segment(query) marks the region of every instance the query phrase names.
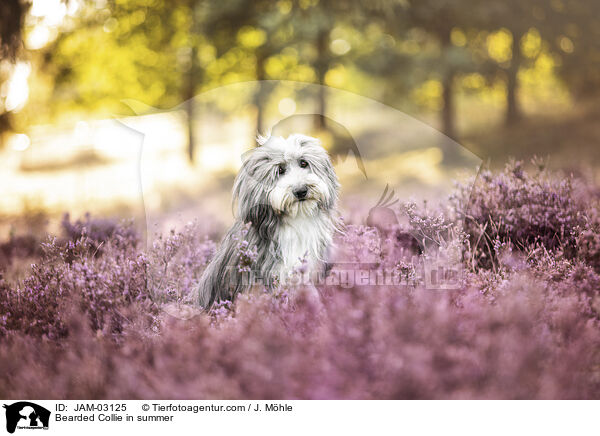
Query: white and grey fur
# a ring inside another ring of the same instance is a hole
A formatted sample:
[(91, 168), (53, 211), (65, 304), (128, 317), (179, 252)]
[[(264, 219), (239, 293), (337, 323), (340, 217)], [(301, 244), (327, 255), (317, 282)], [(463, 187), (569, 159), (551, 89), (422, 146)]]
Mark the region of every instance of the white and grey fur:
[(243, 164), (234, 182), (233, 201), (235, 223), (227, 233), (201, 278), (199, 289), (199, 305), (208, 309), (214, 302), (230, 299), (252, 287), (239, 271), (240, 259), (238, 247), (243, 230), (248, 226), (248, 231), (244, 239), (257, 249), (257, 258), (251, 268), (255, 276), (270, 290), (282, 282), (302, 264), (309, 274), (324, 272), (334, 233), (338, 230), (337, 206), (339, 183), (327, 152), (321, 145), (318, 139), (299, 134), (292, 134), (286, 139), (279, 137), (258, 138), (258, 146), (244, 155)]

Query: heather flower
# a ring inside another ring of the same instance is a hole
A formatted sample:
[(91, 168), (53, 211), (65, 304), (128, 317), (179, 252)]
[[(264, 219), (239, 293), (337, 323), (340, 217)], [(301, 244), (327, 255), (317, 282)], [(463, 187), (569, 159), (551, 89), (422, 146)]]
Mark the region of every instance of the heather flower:
[(497, 267), (497, 255), (495, 244), (509, 244), (516, 250), (523, 251), (536, 244), (540, 244), (550, 251), (560, 250), (568, 257), (575, 257), (577, 250), (577, 238), (580, 229), (585, 223), (585, 205), (579, 197), (571, 177), (558, 177), (549, 173), (543, 165), (536, 165), (537, 169), (530, 173), (525, 171), (521, 162), (513, 161), (500, 173), (494, 174), (485, 170), (470, 190), (470, 185), (463, 186), (457, 195), (453, 197), (452, 202), (457, 214), (464, 217), (465, 231), (469, 236), (472, 260), (479, 266), (490, 268)]
[(156, 302), (178, 302), (191, 303), (192, 295), (207, 264), (215, 251), (216, 246), (215, 242), (207, 238), (198, 222), (190, 222), (180, 231), (171, 230), (167, 236), (159, 235), (155, 240), (147, 255), (148, 266), (147, 271), (147, 280), (150, 294)]
[(600, 206), (596, 204), (587, 215), (586, 218), (586, 222), (577, 236), (576, 241), (577, 250), (581, 258), (590, 265), (595, 268), (597, 272), (600, 272)]
[(145, 273), (147, 265), (145, 259), (136, 252), (137, 241), (133, 240), (126, 244), (121, 230), (112, 233), (104, 243), (103, 255), (100, 255), (94, 241), (87, 237), (84, 232), (78, 239), (64, 243), (55, 238), (50, 238), (42, 246), (44, 253), (40, 263), (32, 265), (30, 275), (14, 287), (8, 287), (0, 296), (0, 313), (4, 314), (2, 332), (16, 331), (35, 336), (44, 336), (51, 339), (58, 339), (68, 334), (68, 330), (65, 326), (69, 312), (68, 308), (74, 304), (87, 316), (90, 326), (95, 330), (106, 330), (111, 333), (119, 333), (127, 321), (120, 310), (134, 302), (142, 302), (148, 298)]
[(65, 214), (62, 219), (61, 224), (62, 229), (65, 236), (69, 241), (74, 242), (84, 237), (94, 247), (99, 250), (102, 244), (110, 240), (115, 244), (130, 245), (136, 245), (139, 241), (139, 237), (133, 225), (132, 221), (121, 223), (115, 220), (110, 219), (92, 218), (90, 214), (86, 213), (84, 217), (71, 222), (69, 214)]
[(238, 272), (243, 273), (249, 273), (253, 270), (253, 265), (258, 256), (257, 247), (250, 244), (246, 238), (251, 225), (248, 221), (242, 228), (239, 234), (233, 235), (233, 239), (237, 242), (237, 252), (239, 257), (238, 268)]
[[(189, 298), (215, 248), (214, 236), (196, 222), (158, 237), (144, 252), (128, 224), (87, 218), (63, 224), (65, 235), (46, 239), (26, 277), (18, 281), (0, 277), (0, 396), (28, 398), (73, 398), (326, 399), (453, 399), (457, 398), (600, 399), (600, 293), (598, 205), (590, 189), (582, 189), (582, 181), (562, 178), (538, 163), (532, 173), (519, 163), (512, 163), (502, 173), (483, 172), (471, 195), (462, 187), (441, 210), (409, 204), (394, 211), (408, 220), (385, 231), (348, 220), (337, 240), (332, 274), (357, 265), (377, 273), (392, 271), (403, 283), (327, 283), (320, 288), (320, 303), (284, 283), (267, 292), (259, 287), (232, 300), (216, 302), (209, 312), (193, 306)], [(464, 265), (468, 269), (449, 291), (428, 287), (428, 274), (440, 265)], [(255, 267), (256, 249), (246, 242), (246, 229), (236, 236), (242, 269)], [(301, 261), (296, 273), (303, 275), (306, 267)]]

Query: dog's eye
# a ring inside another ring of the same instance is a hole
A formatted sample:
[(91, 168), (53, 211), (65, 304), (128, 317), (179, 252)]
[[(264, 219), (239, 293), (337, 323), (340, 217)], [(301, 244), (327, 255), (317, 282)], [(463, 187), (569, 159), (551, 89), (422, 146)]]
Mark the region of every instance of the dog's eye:
[(278, 168), (278, 174), (280, 175), (284, 175), (286, 171), (286, 167), (284, 165), (280, 165)]
[(302, 159), (300, 159), (299, 162), (299, 166), (302, 168), (307, 168), (308, 166), (308, 162), (306, 160)]

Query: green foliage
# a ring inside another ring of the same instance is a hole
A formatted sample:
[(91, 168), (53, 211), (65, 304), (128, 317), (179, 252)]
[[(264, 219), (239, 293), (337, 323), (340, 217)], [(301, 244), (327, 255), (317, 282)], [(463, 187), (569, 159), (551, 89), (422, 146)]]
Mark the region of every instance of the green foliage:
[[(77, 13), (67, 16), (57, 28), (58, 36), (40, 50), (33, 50), (24, 56), (34, 65), (29, 100), (36, 106), (48, 107), (50, 112), (25, 110), (28, 121), (44, 122), (43, 117), (82, 111), (105, 115), (123, 112), (122, 99), (134, 99), (164, 109), (176, 106), (202, 91), (233, 82), (272, 79), (314, 82), (361, 92), (368, 89), (372, 96), (392, 105), (412, 103), (429, 110), (443, 110), (445, 89), (451, 94), (464, 91), (497, 99), (501, 93), (533, 92), (534, 98), (544, 94), (536, 88), (556, 89), (560, 77), (575, 95), (586, 95), (600, 88), (600, 34), (599, 7), (594, 0), (507, 0), (499, 3), (476, 0), (380, 0), (376, 1), (290, 0), (266, 1), (222, 0), (218, 2), (202, 2), (198, 0), (81, 0)], [(27, 35), (37, 24), (24, 19), (30, 1), (11, 0), (0, 11), (0, 48), (4, 57), (14, 54), (22, 31)], [(271, 89), (257, 89), (255, 103), (259, 108), (267, 104)], [(0, 80), (7, 80), (6, 71), (0, 70)]]
[(189, 16), (184, 5), (166, 1), (131, 0), (111, 2), (110, 9), (96, 10), (92, 4), (86, 4), (78, 23), (71, 31), (63, 33), (50, 49), (47, 59), (48, 67), (54, 70), (56, 81), (53, 97), (58, 104), (62, 103), (56, 110), (68, 110), (70, 106), (82, 106), (89, 110), (120, 110), (119, 101), (125, 98), (135, 98), (154, 106), (167, 107), (179, 104), (178, 90), (181, 86), (181, 76), (187, 67), (186, 55), (189, 50)]

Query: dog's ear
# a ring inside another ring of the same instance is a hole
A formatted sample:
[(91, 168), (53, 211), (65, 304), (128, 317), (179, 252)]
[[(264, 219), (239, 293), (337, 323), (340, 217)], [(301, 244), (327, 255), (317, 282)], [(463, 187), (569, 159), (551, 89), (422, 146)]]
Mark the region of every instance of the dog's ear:
[(257, 229), (262, 238), (268, 238), (275, 229), (276, 223), (279, 218), (270, 204), (267, 197), (263, 179), (263, 175), (256, 175), (255, 170), (259, 167), (247, 163), (242, 167), (234, 184), (233, 197), (234, 209), (237, 204), (236, 219), (246, 222), (252, 222), (252, 226)]
[(256, 229), (259, 235), (263, 239), (271, 239), (277, 227), (278, 220), (281, 218), (275, 212), (269, 204), (256, 204), (248, 209), (247, 214), (244, 218), (245, 222), (252, 221), (252, 226)]
[[(251, 222), (253, 227), (257, 230), (261, 238), (266, 239), (270, 238), (275, 231), (279, 217), (268, 202), (265, 193), (258, 187), (259, 183), (254, 183), (254, 188), (242, 193), (238, 191), (237, 195), (238, 213), (238, 219), (246, 223)], [(253, 185), (253, 182), (248, 183)]]
[(328, 156), (323, 167), (325, 175), (328, 181), (327, 185), (328, 189), (328, 201), (325, 206), (329, 209), (334, 207), (337, 202), (338, 198), (338, 194), (340, 185), (336, 174), (333, 166), (331, 161)]

